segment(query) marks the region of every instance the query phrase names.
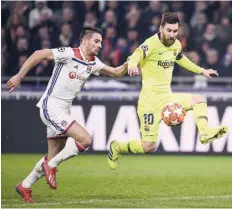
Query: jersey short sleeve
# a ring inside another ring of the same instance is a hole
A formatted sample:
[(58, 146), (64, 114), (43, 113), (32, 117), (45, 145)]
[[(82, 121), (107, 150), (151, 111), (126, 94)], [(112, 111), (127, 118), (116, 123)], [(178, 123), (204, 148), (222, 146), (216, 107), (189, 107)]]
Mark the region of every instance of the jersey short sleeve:
[(97, 76), (101, 75), (100, 74), (100, 72), (105, 65), (105, 64), (100, 61), (97, 57), (95, 57), (95, 61), (96, 63), (93, 68), (92, 73)]
[(53, 54), (55, 62), (60, 62), (64, 63), (66, 62), (68, 58), (73, 57), (74, 55), (73, 49), (70, 47), (59, 47), (61, 48), (56, 48), (52, 49)]

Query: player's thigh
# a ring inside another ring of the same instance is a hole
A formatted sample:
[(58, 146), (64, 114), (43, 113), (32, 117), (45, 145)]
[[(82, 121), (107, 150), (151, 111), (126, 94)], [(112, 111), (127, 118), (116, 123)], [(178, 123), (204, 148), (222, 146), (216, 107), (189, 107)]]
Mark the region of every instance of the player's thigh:
[(91, 144), (91, 136), (79, 123), (75, 121), (66, 133), (69, 137), (71, 137), (81, 144), (82, 146), (87, 147)]
[(48, 160), (49, 160), (58, 154), (64, 147), (66, 143), (67, 139), (67, 137), (62, 137), (64, 138), (55, 138), (51, 140), (48, 140)]
[(146, 107), (144, 108), (138, 107), (138, 114), (140, 122), (140, 130), (142, 137), (142, 141), (147, 142), (156, 143), (158, 139), (158, 134), (159, 126), (161, 119), (161, 110), (157, 110), (153, 108)]
[(48, 106), (45, 108), (41, 108), (40, 111), (40, 117), (43, 122), (47, 127), (47, 138), (50, 139), (59, 138), (67, 136), (67, 134), (66, 133), (73, 124), (76, 121), (69, 115), (69, 111), (68, 110), (57, 107), (53, 108)]
[(47, 107), (47, 109), (42, 109), (41, 107), (40, 115), (42, 120), (47, 127), (47, 138), (50, 139), (67, 136), (71, 137), (76, 141), (80, 143), (80, 145), (84, 146), (85, 148), (89, 146), (91, 142), (91, 137), (87, 131), (77, 122), (69, 115), (67, 110), (66, 109), (58, 108), (51, 108)]
[(182, 105), (185, 110), (187, 111), (192, 109), (192, 99), (193, 95), (192, 94), (184, 93), (173, 93), (170, 98), (171, 102), (174, 102)]

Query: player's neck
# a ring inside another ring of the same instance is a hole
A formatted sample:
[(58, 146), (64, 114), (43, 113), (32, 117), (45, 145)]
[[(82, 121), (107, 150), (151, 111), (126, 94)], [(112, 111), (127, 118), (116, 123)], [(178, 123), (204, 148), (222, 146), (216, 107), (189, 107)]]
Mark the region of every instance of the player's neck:
[(84, 48), (81, 44), (79, 48), (80, 52), (80, 53), (84, 61), (88, 61), (90, 58), (90, 57), (87, 53), (85, 47)]
[(160, 41), (163, 45), (165, 45), (163, 41), (163, 38), (161, 32), (159, 32), (158, 35), (158, 37)]

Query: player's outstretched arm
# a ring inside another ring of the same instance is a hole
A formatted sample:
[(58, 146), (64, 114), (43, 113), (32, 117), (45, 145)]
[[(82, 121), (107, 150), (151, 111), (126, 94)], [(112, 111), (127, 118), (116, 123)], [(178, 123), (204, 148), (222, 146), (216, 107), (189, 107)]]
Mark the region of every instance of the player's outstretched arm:
[(124, 76), (127, 71), (127, 69), (128, 63), (126, 62), (120, 66), (116, 67), (112, 67), (105, 65), (104, 66), (101, 70), (100, 73), (104, 75), (107, 75), (113, 77), (120, 77)]
[(50, 60), (54, 60), (54, 57), (51, 49), (45, 49), (43, 50), (38, 50), (33, 53), (25, 62), (18, 73), (14, 76), (7, 82), (7, 86), (10, 90), (10, 93), (19, 85), (21, 81), (24, 77), (29, 71), (31, 69), (43, 60), (46, 59)]
[(130, 77), (135, 76), (140, 74), (140, 70), (139, 70), (138, 66), (142, 57), (142, 53), (141, 50), (136, 50), (130, 57), (129, 61), (128, 62), (128, 74)]
[(213, 78), (210, 76), (214, 75), (218, 76), (218, 74), (216, 70), (210, 69), (205, 69), (200, 67), (191, 61), (181, 52), (177, 57), (176, 59), (176, 63), (181, 66), (187, 70), (188, 70), (197, 74), (202, 74), (206, 77), (209, 78)]

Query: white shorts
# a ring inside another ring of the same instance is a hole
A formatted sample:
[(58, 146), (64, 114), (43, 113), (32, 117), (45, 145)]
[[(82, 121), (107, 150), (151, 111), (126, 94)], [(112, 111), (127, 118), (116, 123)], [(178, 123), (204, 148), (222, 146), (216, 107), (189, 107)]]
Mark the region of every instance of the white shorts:
[(71, 126), (72, 126), (75, 121), (70, 115), (70, 108), (64, 107), (63, 106), (56, 103), (48, 101), (49, 102), (44, 102), (41, 108), (40, 109), (40, 115), (41, 119), (43, 122), (47, 127), (47, 138), (50, 139), (61, 138), (65, 138), (67, 137), (66, 133)]

